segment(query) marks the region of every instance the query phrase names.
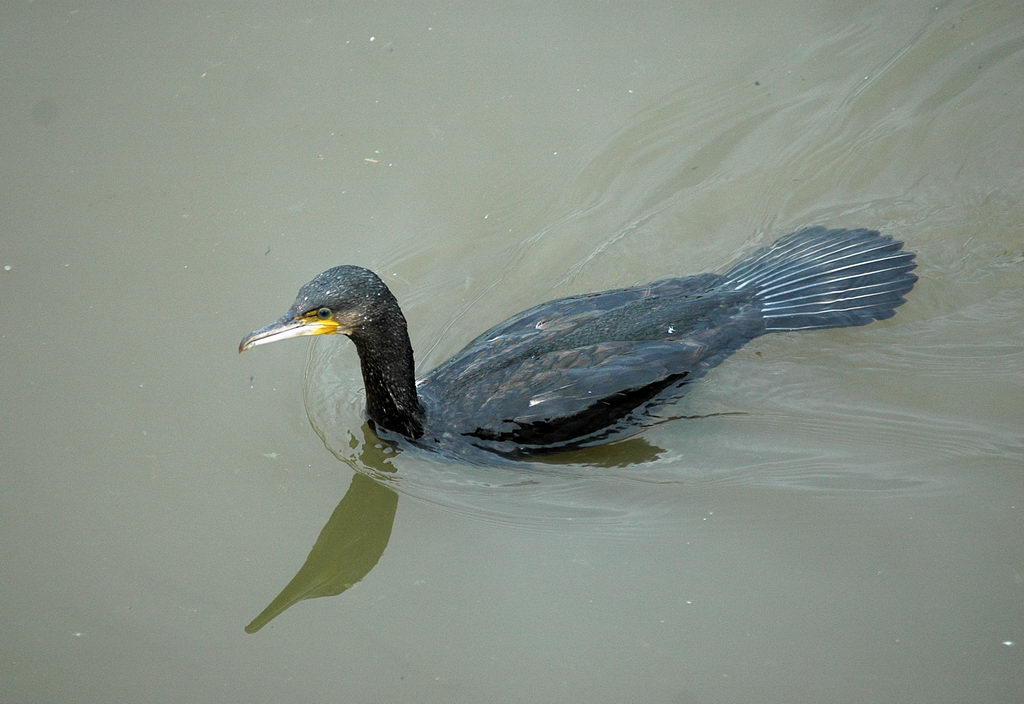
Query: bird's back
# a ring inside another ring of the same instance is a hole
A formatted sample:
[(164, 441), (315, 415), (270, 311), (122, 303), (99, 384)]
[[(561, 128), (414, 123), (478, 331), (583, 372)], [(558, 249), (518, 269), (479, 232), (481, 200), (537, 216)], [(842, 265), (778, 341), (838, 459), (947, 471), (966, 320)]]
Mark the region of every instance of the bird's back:
[(682, 385), (695, 379), (734, 350), (763, 331), (763, 322), (749, 293), (719, 289), (721, 275), (705, 274), (697, 276), (664, 280), (639, 287), (609, 291), (549, 301), (509, 318), (476, 338), (453, 358), (421, 379), (418, 390), (427, 408), (426, 443), (434, 436), (445, 444), (464, 443), (503, 454), (529, 454), (585, 445), (642, 425), (652, 407), (679, 396)]

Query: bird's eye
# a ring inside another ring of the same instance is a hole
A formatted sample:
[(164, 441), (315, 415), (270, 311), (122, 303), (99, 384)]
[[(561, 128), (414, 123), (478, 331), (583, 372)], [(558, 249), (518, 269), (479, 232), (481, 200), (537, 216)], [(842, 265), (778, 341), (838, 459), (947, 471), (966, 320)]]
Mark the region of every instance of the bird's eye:
[(333, 314), (331, 310), (326, 307), (322, 307), (316, 311), (316, 316), (321, 320), (326, 320), (331, 318)]

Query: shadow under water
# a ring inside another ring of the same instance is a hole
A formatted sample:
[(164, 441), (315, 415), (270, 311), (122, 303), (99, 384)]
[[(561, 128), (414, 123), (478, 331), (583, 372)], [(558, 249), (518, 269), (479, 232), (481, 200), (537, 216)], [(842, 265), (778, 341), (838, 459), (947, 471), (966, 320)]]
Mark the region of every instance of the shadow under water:
[[(356, 471), (347, 491), (324, 526), (301, 568), (269, 605), (244, 628), (247, 633), (254, 633), (296, 603), (308, 599), (339, 595), (364, 578), (377, 564), (389, 543), (398, 503), (398, 493), (373, 479)], [(383, 472), (395, 471), (376, 443), (366, 442), (363, 461)]]

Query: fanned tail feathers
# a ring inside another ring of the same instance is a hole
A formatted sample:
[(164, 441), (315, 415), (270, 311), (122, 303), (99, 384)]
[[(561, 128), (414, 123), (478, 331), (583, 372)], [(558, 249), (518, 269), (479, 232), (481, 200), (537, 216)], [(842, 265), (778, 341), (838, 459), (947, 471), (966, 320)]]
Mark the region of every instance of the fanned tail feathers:
[(854, 326), (892, 317), (918, 278), (910, 271), (916, 267), (913, 253), (902, 250), (902, 242), (873, 230), (861, 229), (848, 230), (811, 227), (785, 236), (766, 249), (760, 250), (724, 274), (723, 285), (734, 290), (751, 290), (761, 302), (767, 332)]

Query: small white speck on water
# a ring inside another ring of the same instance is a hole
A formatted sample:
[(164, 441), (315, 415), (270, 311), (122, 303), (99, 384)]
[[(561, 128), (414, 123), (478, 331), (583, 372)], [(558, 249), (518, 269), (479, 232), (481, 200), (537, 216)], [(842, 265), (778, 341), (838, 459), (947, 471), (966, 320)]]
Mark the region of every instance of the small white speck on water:
[(667, 330), (668, 333), (671, 334), (675, 332), (675, 328), (673, 326), (669, 326)]
[(83, 632), (74, 632), (71, 634), (75, 637), (81, 637), (84, 635)]
[(14, 268), (10, 265), (4, 265), (3, 269), (5, 270), (3, 271), (10, 271)]
[(376, 38), (375, 36), (370, 36), (369, 39), (370, 42), (374, 42)]
[(1016, 642), (1011, 640), (1007, 640), (1002, 642), (1003, 647), (1004, 646), (1011, 647), (1017, 644), (1016, 643)]

